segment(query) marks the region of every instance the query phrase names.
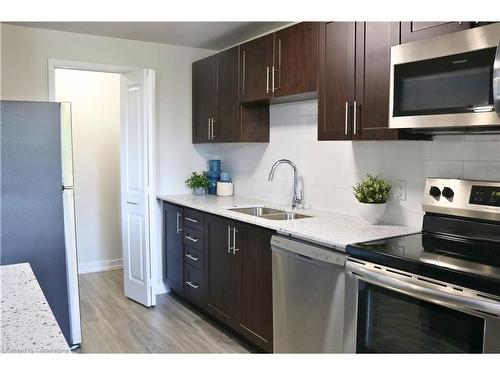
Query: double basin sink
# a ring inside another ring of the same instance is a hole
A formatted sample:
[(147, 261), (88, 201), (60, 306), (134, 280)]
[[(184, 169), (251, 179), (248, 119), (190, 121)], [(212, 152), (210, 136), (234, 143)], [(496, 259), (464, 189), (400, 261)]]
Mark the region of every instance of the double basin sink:
[(289, 212), (282, 210), (265, 207), (246, 207), (244, 208), (233, 208), (229, 210), (245, 214), (263, 218), (271, 220), (292, 220), (313, 217), (311, 216), (293, 212)]

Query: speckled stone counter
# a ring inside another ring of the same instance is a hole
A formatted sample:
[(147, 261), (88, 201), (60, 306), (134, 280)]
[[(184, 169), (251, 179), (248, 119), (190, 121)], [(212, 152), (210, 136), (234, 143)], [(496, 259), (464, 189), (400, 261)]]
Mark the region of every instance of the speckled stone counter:
[(282, 233), (344, 251), (346, 246), (353, 243), (379, 239), (383, 238), (420, 232), (420, 229), (403, 226), (386, 224), (382, 225), (372, 225), (367, 223), (360, 217), (344, 215), (314, 210), (294, 210), (294, 212), (303, 213), (314, 217), (294, 220), (271, 220), (228, 210), (231, 208), (255, 206), (265, 206), (290, 211), (292, 207), (282, 206), (268, 202), (238, 197), (197, 196), (193, 195), (157, 195), (158, 199), (195, 209), (264, 227), (272, 229)]
[(0, 303), (1, 307), (0, 314), (0, 344), (2, 353), (70, 353), (69, 347), (47, 302), (31, 268), (27, 262), (19, 264), (0, 266)]

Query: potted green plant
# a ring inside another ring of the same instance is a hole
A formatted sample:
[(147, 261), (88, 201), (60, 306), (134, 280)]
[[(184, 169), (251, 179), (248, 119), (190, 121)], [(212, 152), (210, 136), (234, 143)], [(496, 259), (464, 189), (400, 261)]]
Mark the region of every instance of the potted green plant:
[(193, 171), (191, 175), (185, 182), (187, 187), (193, 191), (195, 195), (204, 195), (208, 189), (209, 185), (208, 172), (204, 171), (200, 173), (194, 172)]
[(371, 224), (377, 224), (383, 215), (386, 209), (386, 203), (391, 189), (391, 185), (381, 177), (367, 174), (365, 178), (359, 183), (353, 187), (355, 197), (360, 203), (360, 214), (365, 220)]

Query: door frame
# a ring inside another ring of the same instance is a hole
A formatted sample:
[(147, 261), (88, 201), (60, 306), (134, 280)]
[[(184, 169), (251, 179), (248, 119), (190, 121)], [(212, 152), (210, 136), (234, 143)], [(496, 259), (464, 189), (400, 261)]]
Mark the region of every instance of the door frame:
[(149, 223), (150, 263), (149, 267), (153, 290), (153, 301), (155, 300), (155, 296), (161, 292), (161, 284), (158, 278), (159, 272), (159, 256), (161, 253), (161, 243), (158, 239), (157, 223), (161, 217), (161, 207), (156, 198), (156, 160), (155, 135), (156, 131), (155, 92), (155, 70), (128, 66), (58, 59), (49, 58), (47, 62), (48, 72), (48, 101), (55, 101), (55, 69), (66, 69), (88, 71), (124, 74), (137, 70), (147, 70), (148, 85), (149, 91), (147, 94), (147, 112), (149, 113), (147, 134), (148, 142), (148, 177), (149, 215)]

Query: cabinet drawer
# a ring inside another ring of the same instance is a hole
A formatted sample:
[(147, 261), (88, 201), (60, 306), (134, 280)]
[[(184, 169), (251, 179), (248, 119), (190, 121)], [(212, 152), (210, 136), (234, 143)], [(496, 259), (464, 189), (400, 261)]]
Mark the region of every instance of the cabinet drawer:
[(189, 264), (185, 263), (184, 272), (184, 282), (185, 280), (184, 288), (184, 292), (185, 296), (194, 301), (200, 302), (203, 298), (204, 293), (203, 276), (203, 271), (200, 270), (194, 267)]
[(204, 246), (203, 243), (204, 243), (203, 232), (190, 228), (186, 227), (184, 227), (184, 237), (183, 241), (185, 246), (197, 249), (198, 250), (203, 251)]
[(203, 252), (191, 247), (185, 247), (184, 254), (184, 262), (193, 266), (201, 270), (203, 270)]
[(204, 216), (202, 212), (190, 209), (185, 209), (184, 220), (184, 226), (187, 227), (203, 232)]

